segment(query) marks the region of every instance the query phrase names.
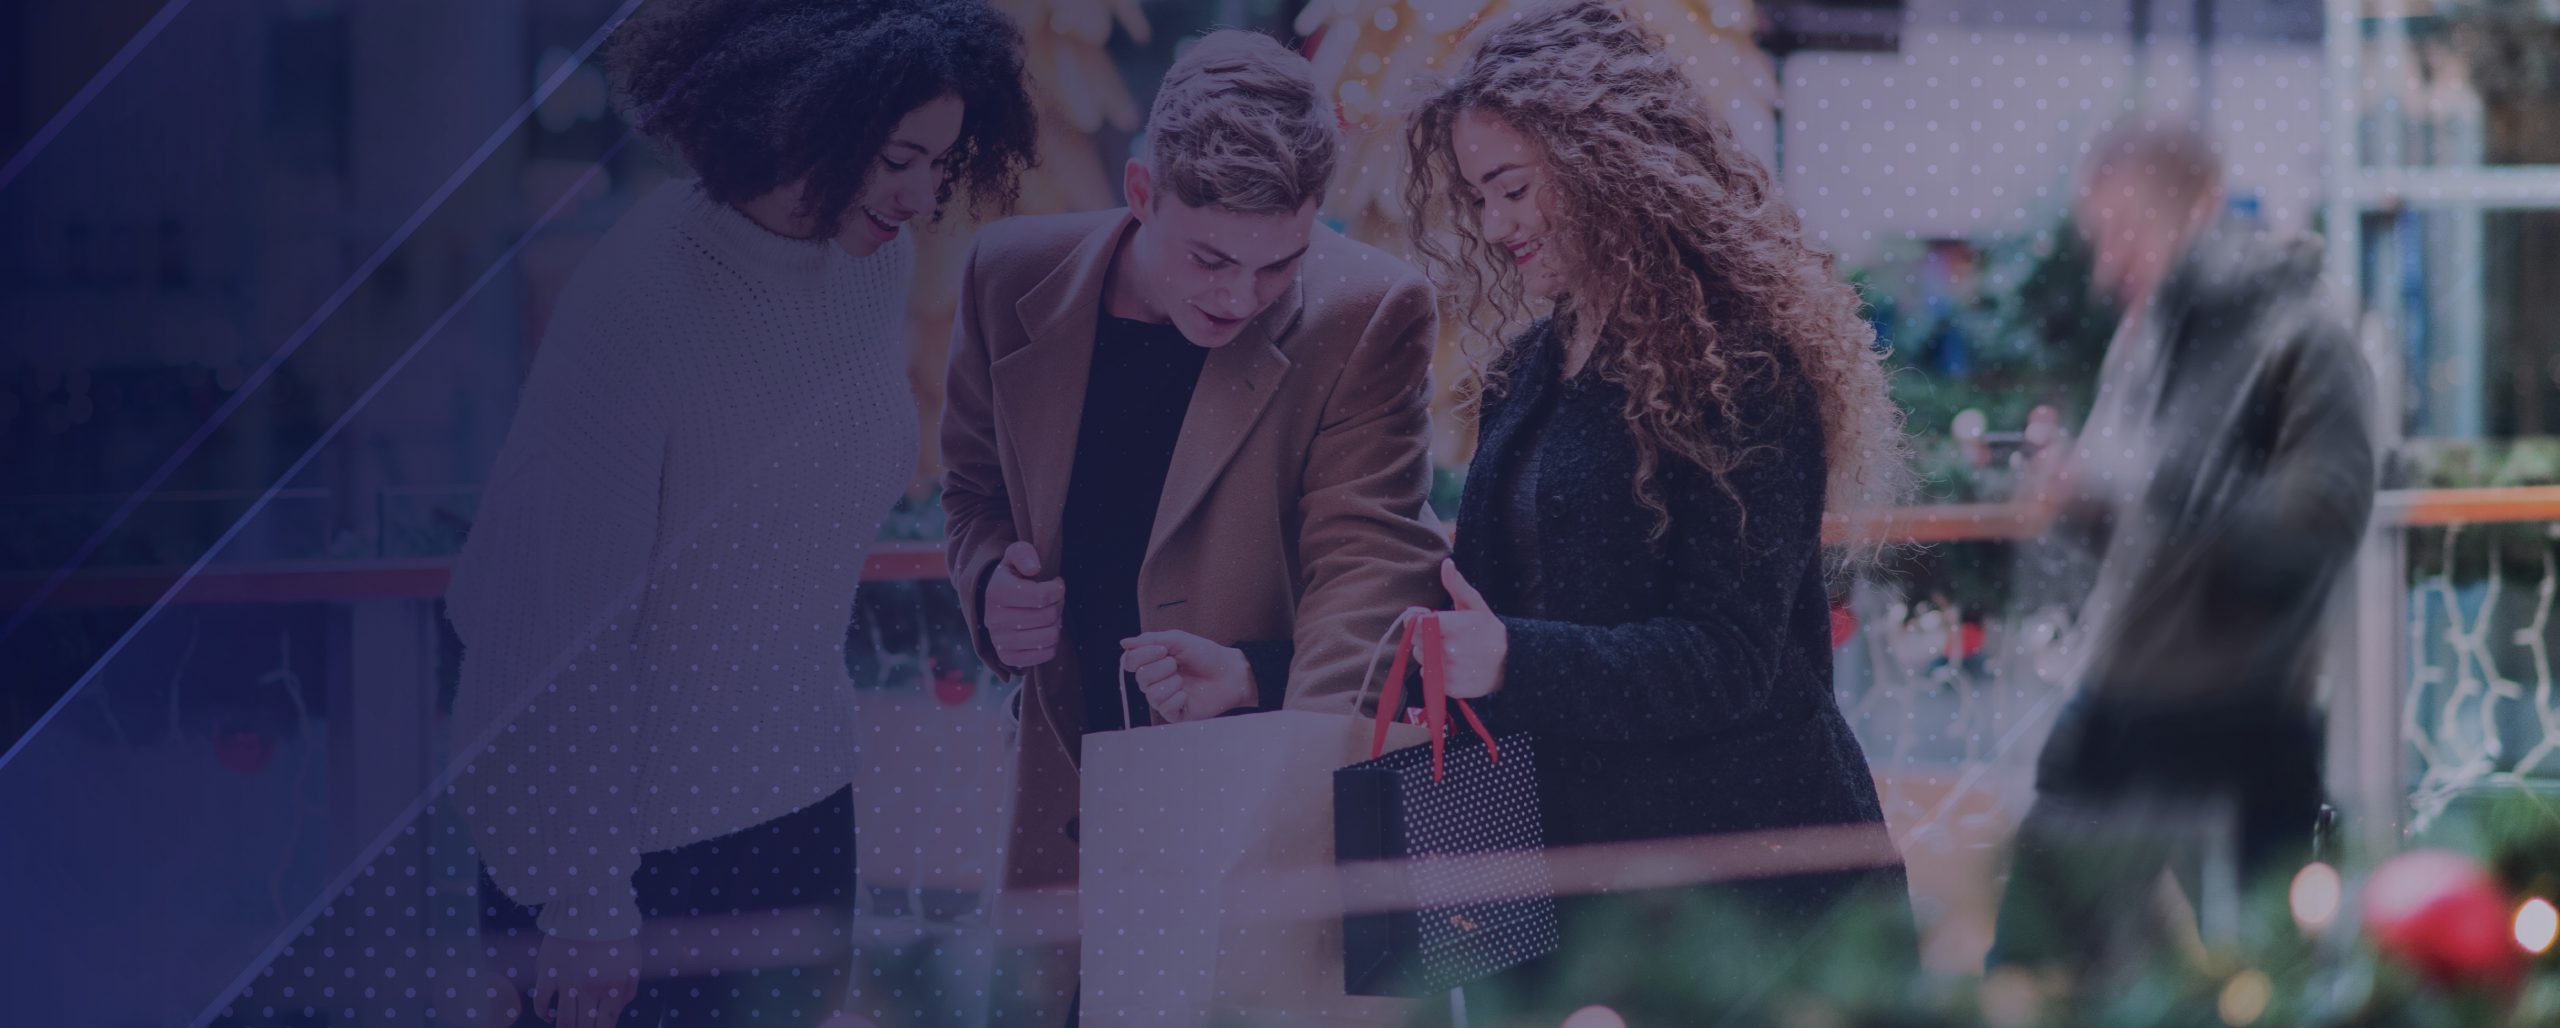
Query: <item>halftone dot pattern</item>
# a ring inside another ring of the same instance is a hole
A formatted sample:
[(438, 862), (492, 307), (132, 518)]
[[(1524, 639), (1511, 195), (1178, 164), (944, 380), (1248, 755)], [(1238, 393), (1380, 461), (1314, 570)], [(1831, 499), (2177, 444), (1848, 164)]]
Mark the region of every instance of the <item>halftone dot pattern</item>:
[(1207, 1019), (1212, 1004), (1226, 873), (1247, 841), (1235, 832), (1257, 798), (1239, 791), (1239, 783), (1253, 790), (1277, 783), (1262, 774), (1268, 762), (1235, 752), (1225, 773), (1209, 773), (1200, 749), (1181, 744), (1251, 726), (1210, 722), (1093, 733), (1084, 739), (1079, 906), (1090, 936), (1083, 945), (1082, 988), (1086, 1016), (1105, 1024), (1196, 1023)]
[(2232, 195), (2254, 197), (2262, 216), (2278, 229), (2304, 229), (2325, 197), (2327, 140), (2325, 64), (2316, 41), (2230, 31), (2203, 55), (2179, 26), (2159, 27), (2139, 62), (2117, 11), (2056, 10), (1968, 17), (1915, 15), (1902, 28), (1899, 53), (1806, 52), (1787, 60), (1782, 68), (1783, 188), (1806, 224), (1809, 241), (1858, 265), (1892, 245), (1936, 238), (1999, 239), (2036, 232), (2064, 213), (2079, 187), (2074, 175), (2089, 143), (2130, 110), (2187, 122), (2220, 147)]
[[(1335, 877), (1330, 775), (1369, 752), (1370, 724), (1365, 718), (1283, 709), (1231, 718), (1094, 733), (1084, 738), (1079, 900), (1083, 931), (1083, 1016), (1095, 1024), (1349, 1024), (1392, 1023), (1405, 1011), (1382, 999), (1345, 995), (1342, 974), (1342, 901)], [(1281, 889), (1258, 883), (1260, 874), (1321, 872)], [(1420, 730), (1399, 727), (1389, 744), (1407, 744)]]
[(429, 815), (411, 825), (387, 847), (228, 1004), (216, 1025), (318, 1024), (484, 1023), (494, 1010), (512, 1007), (513, 977), (530, 975), (529, 950), (482, 937), (477, 929), (476, 854), (458, 823)]
[[(1442, 777), (1433, 780), (1431, 746), (1417, 746), (1390, 753), (1364, 764), (1394, 773), (1415, 900), (1421, 964), (1417, 987), (1427, 990), (1448, 989), (1556, 951), (1559, 944), (1559, 927), (1545, 851), (1531, 734), (1520, 733), (1497, 737), (1500, 759), (1479, 742), (1452, 743), (1445, 751)], [(1460, 898), (1477, 894), (1519, 898), (1476, 900)], [(1436, 860), (1432, 857), (1496, 858), (1461, 861)]]
[[(488, 1010), (505, 983), (529, 980), (532, 948), (541, 935), (650, 947), (659, 958), (721, 961), (730, 973), (648, 981), (632, 1007), (670, 1024), (721, 1023), (727, 1010), (755, 1010), (763, 1023), (810, 1024), (827, 1015), (850, 970), (855, 714), (844, 644), (868, 547), (915, 472), (920, 426), (905, 372), (904, 309), (915, 257), (907, 238), (860, 259), (827, 242), (788, 241), (679, 181), (641, 200), (591, 252), (558, 304), (447, 598), (464, 653), (450, 734), (461, 766), (423, 844), (415, 824), (270, 968), (298, 969), (245, 992), (232, 1010), (307, 1007), (349, 1024), (415, 1019), (428, 1004)], [(474, 933), (476, 921), (508, 929), (433, 959), (388, 958), (379, 947), (410, 937)], [(374, 902), (373, 879), (432, 868), (438, 910)], [(722, 925), (721, 914), (836, 910), (808, 924)], [(466, 980), (411, 996), (382, 994), (385, 984), (411, 988), (457, 960)], [(539, 929), (511, 923), (515, 902), (539, 908)]]
[[(1002, 931), (985, 892), (1001, 879), (1003, 837), (1013, 799), (1014, 731), (1004, 704), (991, 702), (948, 703), (929, 694), (867, 689), (859, 705), (860, 768), (855, 784), (864, 922), (855, 940), (862, 953), (863, 977), (848, 1008), (883, 1024), (976, 1024), (1026, 1008), (1063, 1007), (1067, 996), (1027, 996), (1018, 978), (1031, 955), (997, 950)], [(888, 593), (865, 592), (869, 602), (889, 603)]]
[[(786, 575), (849, 572), (843, 540), (868, 540), (871, 522), (833, 515), (876, 506), (834, 493), (786, 496), (770, 490), (702, 505), (706, 528), (666, 557), (689, 578), (624, 606), (570, 668), (547, 679), (470, 784), (515, 783), (452, 798), (481, 816), (541, 821), (540, 832), (492, 849), (497, 863), (565, 884), (534, 886), (524, 898), (604, 902), (608, 922), (638, 913), (594, 882), (644, 869), (644, 852), (713, 837), (732, 819), (746, 830), (820, 796), (846, 767), (845, 709), (828, 694), (842, 669), (828, 608), (793, 601)], [(1818, 244), (1854, 257), (1875, 245), (1949, 234), (1978, 237), (2037, 231), (2071, 199), (2076, 158), (2138, 90), (2150, 109), (2191, 120), (2220, 144), (2234, 188), (2258, 193), (2270, 222), (2298, 224), (2318, 202), (2324, 169), (2326, 84), (2317, 48), (2231, 40), (2202, 59), (2164, 26), (2145, 69), (2132, 63), (2116, 7), (1956, 14), (1932, 4), (1905, 23), (1901, 54), (1799, 54), (1781, 74), (1786, 191)], [(477, 1019), (506, 958), (487, 947), (488, 970), (405, 960), (472, 955), (429, 916), (396, 934), (377, 923), (421, 916), (406, 896), (468, 920), (477, 855), (458, 820), (428, 818), (379, 858), (234, 1005), (240, 1017), (320, 1016), (341, 1023)], [(625, 533), (624, 516), (606, 509), (662, 500), (630, 490), (623, 465), (736, 472), (754, 492), (754, 474), (798, 472), (802, 460), (850, 495), (904, 480), (895, 466), (848, 474), (813, 447), (767, 463), (722, 459), (738, 439), (629, 429), (640, 412), (679, 417), (664, 394), (700, 388), (713, 409), (791, 409), (787, 402), (712, 376), (640, 384), (629, 369), (705, 366), (670, 356), (695, 336), (672, 310), (702, 282), (658, 268), (627, 296), (564, 299), (561, 315), (627, 305), (586, 360), (613, 373), (579, 409), (613, 415), (583, 422), (553, 419), (596, 459), (556, 470), (560, 505), (539, 511), (569, 550)], [(683, 272), (743, 281), (736, 305), (785, 324), (798, 315), (715, 241)], [(931, 778), (937, 761), (971, 761), (982, 754), (901, 745), (864, 755)], [(831, 445), (902, 456), (914, 451), (911, 412), (881, 434)], [(975, 848), (929, 829), (890, 845), (919, 863)], [(1709, 87), (1763, 88), (1750, 62), (1726, 58), (1704, 76)], [(823, 688), (791, 684), (772, 700), (740, 679), (823, 670)], [(751, 347), (716, 346), (748, 376), (791, 376)], [(992, 987), (1060, 995), (1058, 982), (998, 968)], [(700, 690), (649, 690), (647, 673), (706, 674)], [(911, 815), (928, 801), (899, 790), (876, 801)], [(525, 623), (523, 636), (558, 648), (554, 625)], [(422, 890), (391, 890), (387, 878), (439, 875)], [(792, 384), (821, 390), (840, 369), (831, 365)], [(1382, 10), (1370, 16), (1378, 32), (1411, 30)], [(786, 536), (836, 533), (789, 553)], [(970, 834), (996, 831), (989, 821), (963, 819)], [(873, 379), (903, 390), (903, 372)], [(1730, 99), (1727, 113), (1758, 112)], [(787, 445), (788, 431), (759, 441)]]
[[(530, 920), (481, 876), (479, 856), (462, 825), (438, 805), (383, 851), (224, 1010), (217, 1025), (477, 1023), (520, 1002), (519, 982), (530, 981), (539, 934)], [(637, 944), (651, 961), (718, 961), (750, 968), (726, 979), (699, 976), (645, 980), (623, 1024), (724, 1023), (699, 1016), (705, 996), (729, 1011), (747, 1011), (755, 1023), (812, 1023), (846, 991), (850, 970), (849, 875), (836, 874), (851, 865), (850, 798), (841, 795), (742, 833), (643, 858), (639, 876), (642, 904), (667, 922)], [(685, 920), (738, 911), (795, 913), (814, 909), (815, 915), (762, 926)]]
[[(903, 307), (914, 255), (905, 237), (869, 258), (851, 258), (832, 243), (785, 240), (680, 182), (643, 201), (600, 245), (570, 287), (534, 375), (488, 493), (497, 517), (475, 525), (452, 591), (465, 650), (456, 722), (463, 736), (494, 722), (504, 726), (485, 752), (470, 755), (456, 792), (497, 882), (519, 901), (542, 906), (545, 929), (599, 937), (627, 936), (638, 928), (631, 878), (641, 855), (741, 831), (813, 803), (850, 783), (854, 759), (852, 691), (841, 648), (866, 552), (890, 506), (914, 477), (918, 415), (904, 374)], [(578, 462), (586, 436), (656, 439), (654, 517), (643, 549), (603, 545), (583, 530), (629, 516), (595, 507), (628, 495), (565, 495), (549, 477)], [(645, 583), (518, 712), (506, 701), (568, 642), (553, 623), (494, 623), (492, 592), (598, 596), (611, 586), (556, 587), (558, 579), (592, 577)], [(589, 380), (646, 401), (607, 409), (577, 392)], [(656, 381), (622, 386), (619, 377), (646, 373)]]

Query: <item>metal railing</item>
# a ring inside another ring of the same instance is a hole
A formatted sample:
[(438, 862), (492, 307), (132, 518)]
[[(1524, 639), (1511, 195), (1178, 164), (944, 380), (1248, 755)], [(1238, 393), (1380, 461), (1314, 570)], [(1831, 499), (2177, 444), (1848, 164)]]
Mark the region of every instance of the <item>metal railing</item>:
[[(2507, 531), (2500, 561), (2469, 556), (2493, 526), (2560, 524), (2560, 485), (2498, 488), (2389, 490), (2377, 495), (2373, 528), (2332, 640), (2332, 787), (2363, 819), (2373, 844), (2387, 845), (2447, 796), (2466, 788), (2535, 776), (2547, 762), (2560, 774), (2560, 692), (2550, 671), (2551, 540), (2560, 528), (2545, 529), (2538, 563)], [(1845, 657), (1875, 679), (1856, 696), (1843, 696), (1853, 710), (1892, 706), (1894, 720), (1905, 725), (1920, 711), (1944, 706), (1933, 734), (1959, 744), (1930, 760), (1994, 760), (2002, 744), (2032, 741), (2032, 728), (2019, 735), (2018, 690), (2051, 691), (2059, 683), (1993, 682), (2031, 669), (1949, 658), (1941, 642), (1956, 627), (1949, 613), (1894, 606), (1901, 598), (1868, 589), (1856, 601), (1861, 640)], [(179, 568), (93, 568), (68, 576), (42, 603), (48, 609), (141, 607), (167, 594), (173, 604), (320, 604), (439, 598), (450, 575), (450, 555), (220, 563), (182, 582)], [(1862, 539), (1897, 545), (2028, 538), (2040, 524), (2029, 503), (1913, 506), (1856, 522), (1833, 515), (1825, 533), (1834, 542)], [(873, 546), (862, 574), (864, 582), (937, 582), (948, 573), (939, 542), (884, 541)], [(2060, 629), (2032, 619), (1982, 626), (1979, 652), (2028, 658)], [(0, 575), (0, 603), (24, 603), (48, 577), (26, 571)], [(1957, 788), (1931, 798), (1931, 823), (1981, 806)], [(1868, 740), (1890, 765), (1912, 749), (1871, 729)], [(325, 490), (297, 490), (297, 499), (326, 500)], [(220, 501), (225, 496), (192, 494), (182, 499)]]

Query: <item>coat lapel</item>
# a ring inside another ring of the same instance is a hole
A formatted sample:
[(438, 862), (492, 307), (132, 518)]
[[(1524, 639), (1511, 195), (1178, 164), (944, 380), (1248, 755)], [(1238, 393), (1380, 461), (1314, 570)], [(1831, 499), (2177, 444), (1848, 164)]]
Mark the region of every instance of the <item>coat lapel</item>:
[(1110, 265), (1132, 220), (1124, 213), (1080, 243), (1060, 266), (1016, 302), (1015, 309), (1031, 342), (993, 363), (997, 417), (1019, 467), (1024, 538), (1038, 551), (1045, 567), (1058, 567), (1064, 505), (1070, 481), (1092, 359), (1096, 326)]
[(1490, 538), (1493, 497), (1503, 488), (1502, 478), (1510, 463), (1508, 456), (1521, 421), (1528, 411), (1535, 409), (1545, 391), (1555, 387), (1558, 369), (1543, 321), (1531, 330), (1526, 352), (1519, 357), (1506, 380), (1507, 394), (1481, 408), (1477, 447), (1471, 459), (1467, 481), (1461, 495), (1457, 548), (1461, 555), (1462, 571), (1482, 583), (1490, 578), (1494, 570), (1484, 563), (1494, 551)]
[(1209, 353), (1187, 410), (1155, 516), (1147, 552), (1150, 559), (1197, 508), (1272, 401), (1292, 364), (1278, 346), (1295, 325), (1303, 306), (1303, 285), (1295, 283), (1232, 342)]

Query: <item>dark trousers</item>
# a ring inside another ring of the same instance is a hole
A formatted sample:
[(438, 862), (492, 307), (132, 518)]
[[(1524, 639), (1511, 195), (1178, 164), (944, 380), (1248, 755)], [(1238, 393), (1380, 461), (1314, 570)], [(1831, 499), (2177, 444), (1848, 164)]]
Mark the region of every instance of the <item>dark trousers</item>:
[(2148, 915), (2162, 871), (2173, 873), (2191, 901), (2203, 895), (2218, 853), (2244, 891), (2262, 887), (2309, 859), (2322, 802), (2323, 726), (2314, 714), (2287, 708), (2148, 709), (2082, 699), (2065, 711), (2038, 764), (2037, 801), (2019, 828), (1989, 964), (2058, 962), (2085, 968), (2115, 964), (2161, 942), (2159, 920)]
[[(646, 979), (618, 1022), (620, 1028), (705, 1025), (814, 1026), (839, 1009), (851, 976), (851, 917), (854, 910), (856, 855), (851, 791), (848, 787), (821, 801), (758, 826), (643, 857), (633, 880), (653, 948), (650, 963), (683, 959), (726, 961), (728, 970)], [(480, 883), (483, 933), (539, 937), (535, 911), (507, 899), (483, 870)], [(817, 912), (826, 929), (792, 936), (769, 930), (757, 934), (690, 923), (693, 919), (743, 914), (791, 914)], [(532, 1014), (529, 996), (517, 1028), (552, 1028)]]

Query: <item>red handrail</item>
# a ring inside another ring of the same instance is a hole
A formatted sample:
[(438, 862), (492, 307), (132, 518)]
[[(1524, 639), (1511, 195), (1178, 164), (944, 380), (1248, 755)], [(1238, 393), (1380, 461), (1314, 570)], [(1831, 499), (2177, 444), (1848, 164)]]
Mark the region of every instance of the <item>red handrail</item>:
[[(215, 565), (187, 580), (170, 601), (181, 604), (268, 603), (314, 603), (432, 599), (445, 593), (452, 562), (450, 557), (392, 559), (304, 560)], [(145, 607), (159, 600), (180, 579), (181, 571), (162, 567), (89, 570), (68, 577), (43, 605), (47, 608)], [(892, 542), (873, 545), (864, 568), (863, 581), (930, 580), (946, 576), (942, 544), (935, 542)], [(42, 575), (0, 575), (0, 604), (21, 604), (43, 583)]]
[[(188, 580), (170, 600), (177, 603), (318, 603), (433, 598), (443, 594), (450, 569), (450, 557), (396, 559), (288, 561), (218, 565)], [(1902, 508), (1858, 522), (1839, 514), (1825, 515), (1825, 537), (1832, 542), (1880, 538), (1891, 545), (2026, 538), (2040, 532), (2042, 522), (2031, 504), (2009, 503), (1928, 505)], [(2383, 527), (2560, 521), (2560, 485), (2503, 488), (2390, 490), (2376, 496), (2375, 523)], [(46, 600), (46, 608), (148, 607), (179, 581), (180, 571), (168, 568), (91, 569), (71, 576)], [(942, 545), (937, 542), (891, 542), (873, 546), (861, 578), (865, 581), (933, 580), (947, 575)], [(42, 574), (0, 575), (0, 604), (22, 604), (45, 580)]]

